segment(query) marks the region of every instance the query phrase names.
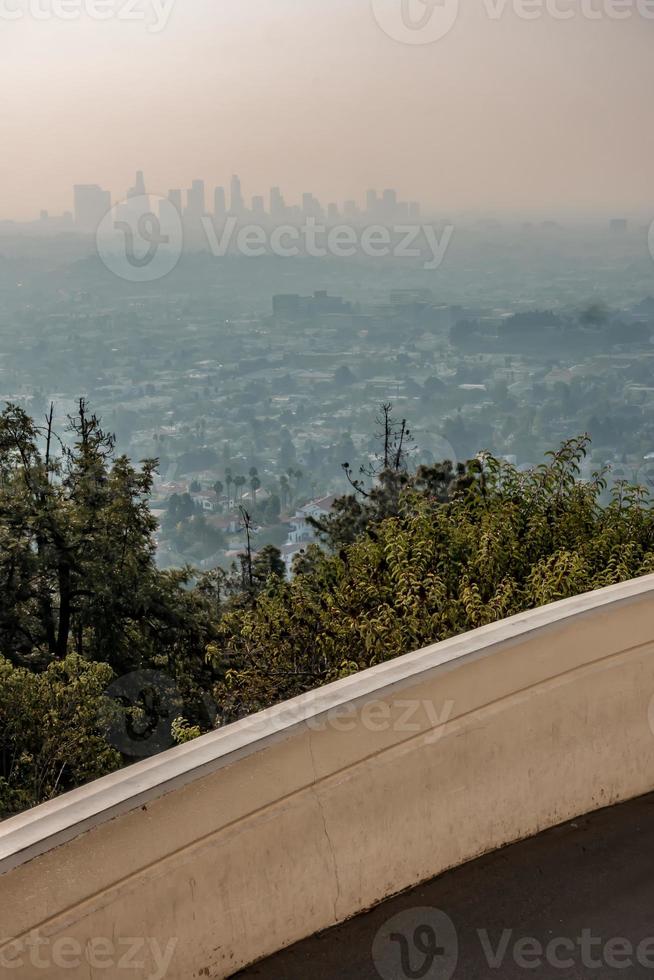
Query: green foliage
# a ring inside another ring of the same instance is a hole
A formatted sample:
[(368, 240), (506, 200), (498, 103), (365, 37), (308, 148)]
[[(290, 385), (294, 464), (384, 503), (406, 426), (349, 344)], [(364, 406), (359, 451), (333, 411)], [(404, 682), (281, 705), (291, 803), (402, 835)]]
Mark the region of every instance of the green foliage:
[(198, 738), (202, 735), (202, 729), (198, 726), (191, 726), (185, 718), (177, 718), (172, 722), (171, 731), (173, 739), (177, 745), (182, 745), (192, 741)]
[[(109, 704), (104, 693), (115, 678), (145, 669), (169, 677), (181, 705), (170, 734), (181, 746), (214, 725), (212, 691), (221, 721), (234, 719), (431, 643), (534, 607), (654, 571), (654, 512), (644, 488), (619, 483), (607, 506), (604, 473), (582, 481), (581, 468), (589, 444), (586, 437), (568, 441), (542, 466), (525, 474), (488, 454), (459, 467), (447, 462), (410, 472), (407, 462), (410, 435), (405, 421), (394, 423), (387, 405), (382, 416), (384, 452), (368, 476), (370, 487), (350, 478), (356, 494), (338, 501), (333, 516), (316, 524), (326, 549), (314, 544), (296, 559), (294, 579), (287, 581), (279, 550), (270, 544), (254, 551), (257, 529), (249, 513), (240, 507), (248, 547), (230, 573), (218, 569), (199, 577), (191, 568), (160, 572), (154, 563), (154, 521), (147, 506), (156, 461), (134, 468), (128, 459), (115, 456), (113, 441), (81, 402), (66, 444), (58, 443), (49, 419), (42, 430), (16, 405), (0, 414), (0, 816), (16, 812), (111, 771), (127, 761), (106, 740), (113, 711), (138, 711), (136, 706)], [(287, 505), (297, 491), (302, 474), (292, 468), (281, 484)], [(172, 504), (182, 525), (202, 520), (202, 515), (182, 516), (189, 503), (180, 498)], [(258, 475), (250, 471), (250, 495), (256, 500)], [(227, 487), (246, 484), (226, 470)]]
[(178, 523), (169, 533), (169, 538), (176, 550), (190, 557), (195, 560), (202, 561), (212, 556), (221, 549), (225, 547), (226, 541), (224, 533), (219, 529), (210, 525), (203, 512), (196, 512), (194, 516)]
[(51, 664), (41, 675), (15, 666), (0, 656), (0, 818), (22, 810), (117, 769), (122, 763), (121, 756), (106, 743), (101, 727), (105, 701), (104, 692), (114, 676), (109, 666), (87, 662), (71, 653), (63, 661)]
[(154, 563), (156, 523), (148, 506), (156, 460), (144, 461), (139, 469), (114, 453), (114, 443), (82, 400), (63, 440), (54, 433), (51, 416), (41, 428), (19, 407), (9, 405), (0, 416), (0, 731), (2, 758), (0, 773), (0, 809), (7, 813), (39, 802), (114, 769), (123, 761), (106, 740), (97, 719), (101, 695), (113, 678), (146, 668), (165, 674), (177, 688), (191, 725), (212, 725), (207, 710), (207, 693), (218, 675), (205, 656), (220, 614), (223, 580), (218, 572), (198, 577), (190, 568), (161, 572)]
[(276, 588), (280, 581), (284, 579), (286, 569), (279, 549), (272, 545), (267, 545), (255, 554), (248, 550), (239, 556), (238, 564), (233, 564), (231, 572), (222, 579), (222, 591), (228, 599), (227, 609), (244, 605), (251, 606), (257, 597), (265, 591)]
[(190, 519), (196, 515), (197, 509), (190, 494), (186, 493), (181, 495), (173, 494), (168, 501), (168, 508), (163, 523), (164, 529), (171, 531), (181, 522)]
[(395, 515), (368, 523), (362, 534), (329, 555), (314, 547), (297, 565), (295, 578), (259, 596), (254, 606), (228, 609), (222, 619), (213, 655), (225, 671), (225, 680), (216, 687), (216, 697), (227, 715), (235, 718), (333, 680), (435, 642), (537, 606), (654, 571), (654, 516), (643, 488), (620, 485), (607, 508), (599, 504), (607, 485), (601, 472), (588, 481), (580, 480), (580, 468), (589, 443), (585, 437), (565, 443), (543, 466), (526, 473), (488, 455), (468, 467), (468, 475), (444, 503), (428, 484), (408, 480), (400, 493)]
[(334, 550), (351, 544), (371, 527), (388, 518), (399, 515), (401, 498), (410, 487), (441, 503), (447, 501), (451, 495), (470, 485), (479, 467), (476, 461), (454, 465), (450, 460), (430, 466), (420, 466), (416, 473), (412, 474), (402, 469), (385, 468), (378, 474), (375, 485), (367, 493), (362, 493), (358, 482), (354, 483), (358, 494), (345, 496), (336, 500), (330, 515), (322, 519), (308, 518), (308, 522), (316, 529), (322, 542)]
[(191, 571), (161, 573), (154, 562), (156, 522), (147, 506), (157, 461), (145, 460), (137, 470), (126, 457), (115, 457), (114, 442), (81, 400), (77, 416), (71, 418), (66, 443), (59, 441), (50, 424), (41, 430), (19, 407), (9, 405), (0, 417), (0, 653), (15, 664), (41, 670), (55, 660), (62, 660), (71, 650), (88, 659), (109, 664), (118, 675), (140, 668), (174, 669), (180, 661), (199, 678), (208, 678), (203, 651), (212, 637), (214, 608), (202, 592), (188, 593)]

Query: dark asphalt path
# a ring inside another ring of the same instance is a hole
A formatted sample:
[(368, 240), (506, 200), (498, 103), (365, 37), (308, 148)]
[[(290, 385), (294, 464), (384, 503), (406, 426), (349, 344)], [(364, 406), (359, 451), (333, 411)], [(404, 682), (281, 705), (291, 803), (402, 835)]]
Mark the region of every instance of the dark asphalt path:
[(654, 979), (654, 794), (626, 804), (598, 812), (467, 864), (382, 905), (368, 913), (299, 944), (237, 975), (262, 980), (453, 980), (555, 978), (562, 980), (603, 980), (614, 977)]

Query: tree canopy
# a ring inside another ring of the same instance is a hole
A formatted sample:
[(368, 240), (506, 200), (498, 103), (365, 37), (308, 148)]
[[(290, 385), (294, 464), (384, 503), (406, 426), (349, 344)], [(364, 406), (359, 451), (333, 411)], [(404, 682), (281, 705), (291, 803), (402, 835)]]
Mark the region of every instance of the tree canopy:
[[(386, 509), (348, 499), (323, 529), (337, 550), (327, 554), (315, 546), (298, 565), (296, 577), (261, 593), (253, 607), (226, 610), (220, 622), (216, 658), (227, 674), (216, 688), (216, 698), (234, 718), (437, 641), (538, 606), (654, 571), (654, 517), (645, 489), (619, 484), (606, 507), (601, 502), (607, 486), (603, 472), (580, 480), (580, 467), (589, 446), (586, 436), (566, 442), (544, 465), (524, 473), (489, 454), (467, 465), (466, 478), (449, 481), (449, 499), (423, 474), (403, 476), (401, 492), (386, 497)], [(342, 526), (349, 506), (361, 531), (349, 541)]]
[(619, 482), (608, 494), (606, 472), (589, 473), (584, 465), (590, 443), (585, 436), (565, 442), (543, 465), (525, 472), (487, 453), (460, 465), (448, 461), (412, 470), (410, 433), (405, 421), (393, 422), (387, 405), (381, 415), (383, 452), (354, 478), (349, 463), (344, 467), (354, 492), (338, 500), (330, 517), (314, 522), (319, 540), (296, 559), (294, 575), (289, 581), (278, 549), (270, 545), (254, 551), (255, 520), (240, 506), (247, 547), (231, 571), (158, 570), (155, 561), (155, 522), (148, 505), (157, 461), (145, 460), (137, 467), (115, 452), (114, 442), (82, 401), (61, 438), (53, 430), (52, 413), (41, 427), (16, 405), (0, 414), (0, 816), (25, 808), (133, 761), (141, 749), (111, 732), (135, 732), (135, 742), (155, 731), (151, 751), (196, 737), (217, 723), (225, 723), (410, 651), (525, 610), (654, 571), (654, 513), (646, 489)]

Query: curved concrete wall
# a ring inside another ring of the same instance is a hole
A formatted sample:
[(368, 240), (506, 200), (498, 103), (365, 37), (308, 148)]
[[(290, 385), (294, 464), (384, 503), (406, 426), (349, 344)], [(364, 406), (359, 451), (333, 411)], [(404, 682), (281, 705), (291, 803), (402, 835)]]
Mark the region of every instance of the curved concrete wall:
[(486, 852), (596, 808), (643, 794), (654, 788), (654, 738), (650, 726), (650, 700), (654, 692), (654, 575), (506, 620), (417, 652), (270, 710), (98, 782), (0, 825), (0, 975), (30, 980), (43, 976), (88, 980), (137, 977), (176, 980), (226, 976), (273, 951), (353, 915), (399, 891)]

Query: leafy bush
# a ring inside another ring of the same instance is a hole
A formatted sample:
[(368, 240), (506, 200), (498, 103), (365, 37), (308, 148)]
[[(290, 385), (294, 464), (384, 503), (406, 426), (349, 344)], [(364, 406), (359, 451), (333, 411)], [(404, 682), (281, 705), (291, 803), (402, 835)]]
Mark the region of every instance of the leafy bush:
[(542, 466), (525, 474), (488, 454), (458, 468), (446, 463), (407, 472), (404, 421), (385, 455), (368, 491), (347, 471), (356, 495), (339, 500), (331, 517), (315, 523), (326, 550), (312, 544), (296, 563), (296, 577), (287, 582), (278, 550), (268, 545), (255, 555), (249, 547), (230, 574), (218, 570), (198, 577), (189, 569), (159, 572), (154, 562), (154, 525), (147, 504), (155, 461), (136, 472), (127, 459), (113, 457), (113, 443), (81, 402), (79, 416), (70, 423), (77, 443), (58, 460), (38, 449), (42, 435), (26, 415), (11, 405), (0, 417), (0, 817), (13, 814), (112, 771), (131, 759), (115, 750), (108, 741), (113, 712), (139, 712), (140, 706), (109, 700), (105, 693), (116, 676), (153, 672), (165, 676), (179, 696), (171, 719), (150, 706), (156, 727), (164, 721), (173, 743), (186, 744), (214, 725), (212, 690), (221, 722), (229, 721), (410, 651), (525, 610), (654, 571), (654, 513), (645, 489), (619, 483), (609, 499), (603, 472), (582, 481), (580, 467), (589, 447), (586, 437), (568, 441)]
[(109, 666), (85, 661), (74, 653), (59, 662), (53, 663), (42, 673), (36, 674), (24, 668), (16, 667), (0, 656), (0, 817), (6, 817), (118, 769), (122, 765), (121, 755), (106, 743), (101, 721), (105, 713), (105, 692), (114, 675)]
[[(602, 472), (587, 481), (579, 479), (589, 440), (584, 437), (565, 443), (545, 465), (526, 473), (489, 455), (469, 465), (470, 479), (453, 484), (452, 498), (444, 504), (439, 496), (409, 478), (399, 497), (395, 516), (365, 522), (364, 534), (329, 556), (314, 547), (299, 566), (294, 581), (271, 585), (249, 607), (228, 609), (221, 621), (213, 656), (227, 674), (214, 693), (228, 717), (236, 717), (291, 697), (309, 689), (443, 639), (535, 607), (654, 571), (654, 516), (644, 489), (620, 484), (607, 507), (600, 503), (607, 486)], [(336, 519), (341, 522), (346, 509), (340, 508)]]

